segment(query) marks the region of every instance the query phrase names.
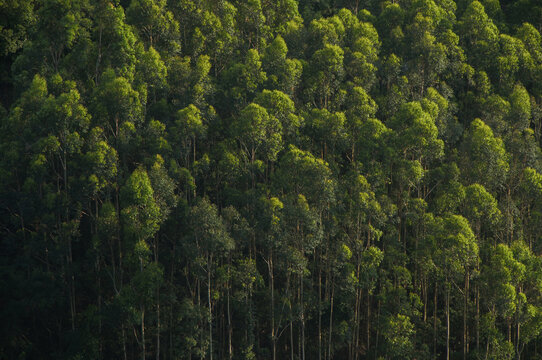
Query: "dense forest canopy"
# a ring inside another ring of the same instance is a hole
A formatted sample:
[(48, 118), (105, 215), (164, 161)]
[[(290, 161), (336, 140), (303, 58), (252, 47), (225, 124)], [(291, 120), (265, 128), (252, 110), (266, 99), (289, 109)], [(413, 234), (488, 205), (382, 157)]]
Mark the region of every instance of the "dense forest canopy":
[(542, 4), (536, 0), (228, 0), (0, 0), (0, 359), (316, 359), (381, 360), (418, 359), (542, 359)]

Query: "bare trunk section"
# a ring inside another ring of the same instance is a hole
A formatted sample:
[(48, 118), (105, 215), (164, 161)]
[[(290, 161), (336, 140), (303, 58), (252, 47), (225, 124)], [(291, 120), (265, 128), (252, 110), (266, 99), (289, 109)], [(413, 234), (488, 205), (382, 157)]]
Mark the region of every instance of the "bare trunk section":
[(212, 255), (208, 255), (207, 268), (207, 284), (208, 306), (208, 312), (209, 334), (209, 350), (210, 360), (214, 359), (213, 358), (213, 348), (212, 325), (212, 318), (211, 295), (211, 269)]
[(331, 360), (332, 348), (332, 343), (333, 323), (333, 318), (334, 298), (334, 284), (332, 279), (331, 291), (330, 302), (330, 322), (329, 329), (328, 350), (328, 360)]
[(445, 303), (446, 309), (446, 360), (450, 360), (450, 316), (449, 301), (450, 291), (448, 281), (448, 279), (446, 279), (446, 299)]
[(438, 302), (437, 304), (438, 296), (438, 286), (436, 281), (435, 282), (434, 299), (434, 303), (433, 324), (433, 357), (436, 358), (437, 356), (437, 312)]
[(275, 315), (274, 310), (275, 306), (274, 295), (274, 280), (273, 257), (273, 253), (271, 249), (270, 251), (268, 264), (269, 278), (270, 297), (271, 301), (270, 307), (271, 327), (271, 331), (272, 353), (272, 360), (276, 360), (276, 348), (277, 336), (275, 328)]
[[(230, 266), (228, 266), (228, 273), (227, 294), (227, 315), (228, 337), (228, 358), (231, 360), (233, 357), (233, 350), (232, 343), (233, 329), (231, 319), (230, 297)], [(228, 257), (229, 261), (229, 262), (231, 266), (231, 255)]]

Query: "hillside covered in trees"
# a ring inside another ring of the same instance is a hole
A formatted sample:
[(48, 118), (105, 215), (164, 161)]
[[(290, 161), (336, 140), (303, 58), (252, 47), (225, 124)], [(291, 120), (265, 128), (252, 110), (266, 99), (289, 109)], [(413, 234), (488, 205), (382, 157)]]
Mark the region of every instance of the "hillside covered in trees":
[(542, 359), (542, 6), (539, 0), (298, 0), (0, 0), (0, 359), (287, 359), (307, 360)]

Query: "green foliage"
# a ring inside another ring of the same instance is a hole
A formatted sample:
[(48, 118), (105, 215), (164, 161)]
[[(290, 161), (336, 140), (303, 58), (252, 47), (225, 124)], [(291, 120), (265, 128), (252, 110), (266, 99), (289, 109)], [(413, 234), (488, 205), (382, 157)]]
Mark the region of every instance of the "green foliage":
[(154, 191), (146, 171), (141, 168), (137, 168), (130, 176), (121, 190), (121, 199), (124, 205), (121, 215), (126, 227), (125, 228), (129, 236), (139, 240), (146, 240), (153, 236), (159, 228), (160, 210), (155, 201), (154, 196)]
[(205, 199), (201, 199), (192, 209), (190, 215), (190, 221), (193, 228), (194, 236), (197, 246), (207, 253), (217, 252), (219, 254), (225, 251), (231, 251), (234, 247), (234, 243), (227, 231), (224, 223), (218, 213), (216, 206)]
[(462, 148), (462, 168), (467, 182), (477, 182), (483, 185), (491, 191), (497, 191), (503, 186), (506, 179), (509, 168), (508, 159), (508, 155), (501, 139), (494, 136), (493, 131), (484, 122), (479, 119), (475, 119), (465, 133)]
[(174, 19), (173, 14), (167, 10), (167, 4), (165, 0), (136, 0), (131, 2), (126, 11), (128, 23), (136, 29), (147, 45), (151, 48), (156, 46), (161, 47), (165, 50), (173, 52), (178, 51), (179, 45), (176, 39), (178, 36), (179, 26), (178, 22)]
[(534, 0), (414, 0), (410, 1), (344, 0), (0, 0), (0, 304), (0, 359), (349, 359), (540, 359), (542, 338), (542, 7)]
[(413, 355), (414, 345), (412, 341), (414, 334), (414, 326), (411, 322), (408, 316), (399, 314), (389, 318), (385, 325), (383, 335), (389, 347), (389, 359), (411, 359)]
[(247, 159), (252, 163), (256, 160), (256, 154), (261, 152), (263, 160), (269, 160), (274, 161), (282, 145), (282, 138), (281, 133), (282, 127), (280, 122), (274, 116), (270, 116), (265, 108), (256, 104), (251, 103), (241, 111), (238, 118), (233, 122), (231, 131), (233, 136), (238, 139)]
[(466, 219), (458, 215), (448, 215), (441, 218), (436, 218), (432, 235), (437, 246), (436, 263), (441, 272), (440, 276), (448, 278), (453, 278), (454, 276), (463, 275), (467, 268), (472, 268), (476, 264), (478, 255), (478, 246), (474, 235)]

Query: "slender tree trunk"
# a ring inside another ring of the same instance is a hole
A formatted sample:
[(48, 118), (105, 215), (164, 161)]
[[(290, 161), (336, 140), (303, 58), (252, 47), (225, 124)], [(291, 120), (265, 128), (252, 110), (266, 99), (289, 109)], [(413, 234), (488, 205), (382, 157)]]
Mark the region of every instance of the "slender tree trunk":
[[(293, 327), (293, 323), (291, 319), (290, 321), (290, 356), (291, 360), (294, 360), (294, 344)], [(291, 311), (291, 306), (290, 308), (290, 313)]]
[(300, 343), (301, 351), (301, 360), (305, 360), (305, 324), (304, 311), (303, 284), (304, 281), (303, 276), (303, 272), (300, 277), (300, 297), (301, 319), (301, 345)]
[[(228, 332), (228, 358), (231, 360), (233, 357), (232, 336), (233, 334), (233, 329), (231, 321), (230, 299), (230, 266), (228, 266), (228, 274), (227, 295), (227, 310)], [(231, 265), (231, 254), (229, 257), (229, 265)]]
[(271, 321), (271, 330), (272, 352), (272, 360), (276, 360), (276, 343), (277, 339), (276, 338), (277, 334), (275, 332), (275, 315), (274, 310), (275, 306), (274, 295), (274, 280), (273, 257), (273, 252), (274, 251), (270, 250), (268, 266), (269, 276), (270, 297), (271, 301), (270, 307)]
[[(68, 243), (67, 265), (69, 274), (69, 295), (70, 303), (71, 323), (72, 331), (75, 331), (76, 303), (75, 294), (75, 283), (73, 267), (73, 258), (72, 243), (71, 234), (66, 234), (65, 230), (61, 230), (65, 237)], [(65, 146), (63, 146), (63, 154), (60, 158), (60, 162), (62, 167), (63, 173), (63, 178), (64, 192), (66, 200), (66, 205), (64, 211), (64, 222), (69, 223), (69, 205), (68, 203), (69, 199), (68, 190), (69, 192), (68, 186), (67, 151)], [(63, 134), (62, 138), (66, 137)]]
[(446, 279), (446, 329), (446, 360), (450, 360), (450, 320), (449, 301), (450, 291), (448, 281), (448, 279)]
[(507, 320), (507, 328), (508, 342), (511, 342), (511, 321), (509, 317)]
[(517, 360), (519, 360), (521, 359), (520, 342), (520, 325), (518, 321), (517, 327), (517, 331), (516, 348)]
[[(377, 326), (376, 330), (375, 345), (375, 360), (378, 359), (378, 347), (379, 333), (379, 329)], [(380, 321), (380, 315), (381, 305), (380, 300), (378, 300), (377, 305), (377, 323), (381, 322)]]
[[(116, 227), (116, 237), (119, 254), (118, 271), (119, 269), (119, 286), (117, 290), (116, 283), (116, 278), (117, 277), (113, 276), (113, 283), (115, 291), (118, 296), (123, 286), (123, 255), (121, 238), (120, 203), (120, 191), (119, 184), (120, 182), (119, 175), (117, 172), (115, 182), (115, 207), (118, 224)], [(128, 359), (127, 353), (126, 338), (126, 331), (125, 326), (123, 323), (121, 326), (121, 333), (123, 353), (123, 359), (126, 360)], [(114, 134), (115, 138), (115, 148), (119, 149), (118, 148), (118, 135), (119, 129), (118, 122), (118, 118), (115, 118), (115, 130)], [(112, 262), (114, 267), (114, 256), (112, 256)], [(115, 276), (115, 268), (113, 270)]]
[[(198, 276), (196, 283), (197, 291), (197, 300), (198, 308), (202, 307), (201, 306), (201, 282)], [(200, 343), (203, 343), (203, 331), (201, 331), (200, 334)], [(204, 356), (203, 352), (200, 352), (200, 359), (202, 359), (205, 357)], [(200, 324), (198, 320), (198, 327), (200, 327)], [(191, 358), (191, 354), (190, 352), (190, 356)], [(203, 329), (203, 324), (202, 327)]]
[[(291, 295), (291, 298), (289, 302), (289, 307), (290, 319), (289, 323), (290, 333), (290, 360), (294, 360), (294, 350), (293, 323), (293, 319), (292, 304), (294, 300), (294, 295)], [(290, 274), (287, 274), (286, 283), (286, 289), (287, 293), (290, 293)]]
[(331, 355), (332, 353), (332, 343), (333, 323), (333, 318), (334, 298), (334, 282), (332, 278), (331, 290), (330, 305), (330, 321), (329, 328), (328, 349), (328, 360), (332, 359)]
[[(353, 352), (353, 356), (354, 360), (357, 360), (359, 356), (359, 350), (361, 339), (361, 319), (363, 290), (361, 288), (356, 291), (356, 321), (354, 334), (355, 338)], [(358, 277), (359, 280), (359, 274)]]
[(72, 243), (70, 235), (68, 235), (68, 270), (70, 274), (69, 276), (70, 296), (70, 301), (71, 323), (72, 331), (75, 331), (75, 316), (76, 312), (75, 291), (75, 283), (72, 263), (73, 265), (72, 248)]
[[(360, 339), (360, 333), (361, 327), (360, 323), (361, 313), (361, 305), (363, 292), (359, 284), (356, 290), (355, 295), (354, 316), (354, 321), (352, 335), (352, 343), (349, 356), (350, 360), (357, 360), (358, 356), (358, 352)], [(357, 256), (356, 277), (358, 280), (361, 275), (361, 257), (360, 255)], [(370, 241), (368, 236), (368, 245)]]
[(468, 351), (468, 341), (467, 318), (468, 297), (469, 277), (469, 273), (467, 270), (465, 274), (464, 294), (464, 298), (463, 319), (463, 359), (466, 360), (467, 355)]
[[(160, 360), (160, 336), (161, 328), (160, 307), (160, 291), (159, 286), (157, 286), (156, 291), (157, 310), (156, 311), (157, 319), (156, 340), (156, 360)], [(155, 255), (156, 262), (158, 262), (157, 255)]]
[(479, 289), (479, 285), (476, 281), (475, 289), (476, 293), (476, 320), (475, 318), (476, 324), (476, 346), (477, 352), (479, 351), (480, 343), (480, 302)]
[(439, 282), (435, 281), (434, 299), (434, 303), (433, 324), (433, 355), (435, 359), (437, 356), (437, 321), (438, 291), (438, 283)]
[[(145, 360), (146, 356), (146, 351), (145, 330), (145, 305), (141, 303), (140, 311), (141, 309), (141, 341), (142, 351), (141, 356), (142, 360)], [(140, 256), (140, 271), (143, 272), (143, 260)]]
[(426, 323), (427, 319), (427, 309), (428, 295), (427, 280), (427, 276), (424, 271), (424, 273), (422, 282), (423, 290), (423, 299), (424, 305), (423, 322)]
[(102, 41), (103, 25), (99, 25), (98, 40), (98, 44), (97, 49), (98, 51), (97, 58), (95, 66), (95, 82), (96, 86), (98, 85), (99, 81), (99, 69), (102, 56)]
[[(488, 335), (486, 346), (486, 350), (485, 359), (487, 360), (489, 355), (490, 349), (490, 338)], [(491, 313), (494, 317), (496, 313), (495, 307), (495, 304), (493, 304), (492, 307)], [(496, 323), (492, 322), (491, 327), (492, 330), (495, 329), (495, 324)]]
[(322, 308), (321, 310), (322, 304), (321, 300), (322, 292), (322, 277), (321, 260), (318, 267), (318, 359), (321, 360), (322, 358)]
[(99, 323), (98, 325), (99, 329), (99, 359), (103, 359), (103, 349), (102, 330), (103, 326), (102, 323), (102, 297), (101, 274), (101, 267), (99, 253), (97, 256), (97, 266), (98, 288), (98, 305)]
[(127, 360), (127, 354), (126, 343), (126, 339), (125, 328), (123, 324), (121, 327), (121, 330), (122, 343), (123, 351), (123, 359), (126, 360)]
[(211, 269), (212, 255), (208, 255), (207, 268), (207, 281), (208, 309), (208, 313), (209, 335), (209, 348), (210, 360), (214, 359), (213, 358), (213, 348), (212, 325), (212, 318), (211, 295)]
[[(173, 359), (174, 355), (173, 346), (173, 332), (174, 328), (173, 313), (173, 305), (174, 304), (170, 303), (168, 308), (169, 312), (169, 350), (169, 359)], [(174, 284), (175, 266), (175, 261), (171, 261), (170, 280), (170, 285)], [(176, 249), (174, 242), (171, 251), (171, 259), (175, 259)], [(192, 296), (192, 291), (190, 288), (190, 293)], [(193, 301), (193, 296), (192, 299)]]
[(371, 323), (370, 319), (371, 315), (371, 302), (370, 295), (369, 291), (366, 291), (367, 295), (367, 320), (366, 318), (367, 324), (367, 351), (370, 347), (370, 339)]
[(143, 305), (141, 308), (141, 330), (142, 336), (141, 340), (142, 350), (141, 356), (142, 360), (145, 360), (146, 358), (146, 353), (145, 334), (145, 323), (144, 319), (145, 315), (145, 309)]

